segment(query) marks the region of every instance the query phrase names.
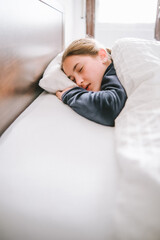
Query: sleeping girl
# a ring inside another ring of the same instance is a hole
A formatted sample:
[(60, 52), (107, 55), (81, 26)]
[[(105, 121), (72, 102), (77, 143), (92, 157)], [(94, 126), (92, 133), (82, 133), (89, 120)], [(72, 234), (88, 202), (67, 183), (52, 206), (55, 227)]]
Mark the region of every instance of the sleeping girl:
[(77, 84), (77, 86), (68, 87), (62, 91), (57, 91), (56, 96), (75, 111), (82, 116), (95, 122), (108, 126), (114, 126), (114, 122), (116, 118), (124, 107), (127, 97), (126, 92), (119, 80), (116, 74), (113, 61), (111, 58), (110, 51), (102, 47), (96, 40), (89, 38), (85, 38), (83, 39), (75, 40), (67, 47), (63, 54), (62, 59), (62, 69), (67, 76), (71, 80)]

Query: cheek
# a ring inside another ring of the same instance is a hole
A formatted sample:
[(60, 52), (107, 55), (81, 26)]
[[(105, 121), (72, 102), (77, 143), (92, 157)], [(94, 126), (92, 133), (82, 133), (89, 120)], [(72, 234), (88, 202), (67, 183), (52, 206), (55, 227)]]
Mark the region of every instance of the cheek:
[(83, 78), (92, 82), (101, 82), (103, 76), (101, 72), (101, 69), (98, 62), (92, 62), (88, 65), (87, 66), (85, 72), (83, 74)]
[(96, 68), (92, 71), (91, 75), (92, 73), (92, 77), (94, 81), (100, 81), (101, 79), (101, 74), (98, 68), (94, 67)]
[(95, 63), (94, 64), (90, 64), (90, 66), (88, 66), (87, 70), (88, 76), (92, 76), (94, 79), (95, 75), (96, 77), (99, 71), (99, 69)]

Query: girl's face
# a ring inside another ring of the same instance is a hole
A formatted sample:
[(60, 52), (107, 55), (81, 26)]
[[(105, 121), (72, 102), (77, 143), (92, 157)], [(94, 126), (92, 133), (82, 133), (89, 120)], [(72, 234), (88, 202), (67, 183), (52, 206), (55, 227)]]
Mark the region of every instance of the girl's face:
[(102, 79), (107, 67), (109, 64), (107, 66), (106, 57), (105, 53), (104, 55), (103, 53), (104, 57), (99, 54), (95, 56), (85, 55), (76, 55), (70, 56), (65, 59), (63, 63), (63, 69), (66, 75), (80, 87), (81, 87), (89, 91), (93, 91), (95, 92), (100, 90)]

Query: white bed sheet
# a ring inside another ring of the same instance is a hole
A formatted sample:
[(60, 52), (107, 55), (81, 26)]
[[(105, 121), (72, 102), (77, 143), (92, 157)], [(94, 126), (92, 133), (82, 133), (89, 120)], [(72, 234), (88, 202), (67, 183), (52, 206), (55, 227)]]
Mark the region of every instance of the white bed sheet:
[(9, 128), (3, 135), (0, 140), (0, 235), (0, 239), (15, 240), (39, 240), (43, 239), (68, 240), (96, 240), (113, 239), (112, 219), (117, 191), (119, 175), (119, 170), (115, 159), (114, 128), (103, 126), (90, 121), (80, 116), (53, 95), (43, 92), (21, 115)]

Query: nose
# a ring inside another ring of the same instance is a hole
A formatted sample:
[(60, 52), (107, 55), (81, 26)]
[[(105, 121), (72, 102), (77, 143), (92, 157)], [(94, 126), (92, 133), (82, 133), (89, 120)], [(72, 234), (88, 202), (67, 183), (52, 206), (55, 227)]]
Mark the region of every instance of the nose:
[(84, 81), (82, 77), (80, 76), (76, 76), (76, 82), (78, 86), (82, 87), (83, 81)]

